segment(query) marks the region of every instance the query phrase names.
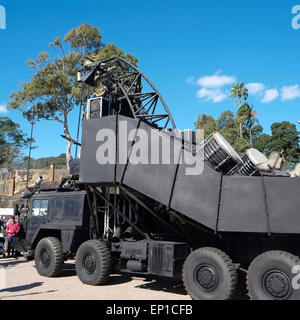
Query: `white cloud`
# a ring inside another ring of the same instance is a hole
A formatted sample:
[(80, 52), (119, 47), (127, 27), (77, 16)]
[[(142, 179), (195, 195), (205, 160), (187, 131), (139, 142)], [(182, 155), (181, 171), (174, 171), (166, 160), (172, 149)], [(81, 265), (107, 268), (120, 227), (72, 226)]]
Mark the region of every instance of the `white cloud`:
[(3, 104), (0, 104), (0, 113), (4, 113), (8, 112), (7, 106)]
[[(229, 97), (229, 86), (231, 86), (238, 81), (234, 76), (222, 75), (221, 71), (217, 71), (214, 75), (206, 75), (199, 78), (191, 77), (187, 77), (186, 82), (200, 87), (197, 92), (197, 97), (214, 103), (222, 102)], [(249, 95), (255, 96), (260, 99), (261, 102), (265, 104), (270, 103), (275, 100), (281, 97), (282, 101), (286, 101), (293, 100), (300, 97), (300, 85), (284, 86), (279, 90), (275, 88), (268, 88), (264, 83), (260, 82), (252, 82), (245, 85), (247, 87)]]
[(264, 89), (265, 89), (265, 85), (262, 83), (257, 82), (255, 83), (250, 83), (246, 84), (246, 86), (248, 89), (248, 93), (251, 95), (257, 95), (261, 94)]
[(204, 76), (198, 79), (197, 82), (198, 85), (204, 88), (220, 88), (225, 86), (230, 85), (236, 82), (236, 78), (233, 76), (220, 75), (220, 71), (218, 71), (218, 72), (211, 76)]
[(227, 98), (227, 95), (222, 90), (218, 89), (212, 89), (202, 88), (197, 91), (197, 97), (200, 98), (204, 99), (206, 101), (211, 101), (214, 103), (216, 103), (221, 102)]
[(269, 103), (278, 98), (279, 94), (278, 90), (276, 89), (269, 89), (265, 91), (263, 99), (260, 101), (263, 103)]
[(283, 101), (290, 100), (292, 100), (300, 97), (300, 90), (299, 85), (296, 85), (292, 86), (284, 86), (281, 90), (281, 97)]

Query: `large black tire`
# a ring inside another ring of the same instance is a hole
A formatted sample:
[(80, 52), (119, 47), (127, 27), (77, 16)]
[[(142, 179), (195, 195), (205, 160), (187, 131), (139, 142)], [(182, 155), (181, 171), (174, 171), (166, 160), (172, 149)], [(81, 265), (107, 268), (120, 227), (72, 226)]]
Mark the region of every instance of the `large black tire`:
[(247, 279), (248, 294), (251, 300), (300, 300), (300, 290), (294, 290), (292, 285), (293, 283), (293, 278), (297, 275), (292, 273), (293, 266), (300, 265), (299, 258), (285, 251), (268, 251), (256, 257), (250, 265), (248, 270)]
[(104, 284), (108, 279), (111, 272), (112, 266), (112, 260), (110, 250), (106, 244), (98, 240), (90, 240), (83, 243), (79, 248), (76, 257), (76, 268), (77, 274), (80, 280), (85, 284), (92, 285), (94, 286)]
[(225, 253), (218, 249), (214, 248), (205, 247), (193, 251), (187, 258), (183, 267), (183, 282), (186, 290), (193, 300), (228, 300), (233, 297), (236, 289), (237, 279), (237, 273), (234, 265), (230, 258)]
[(50, 277), (54, 277), (58, 276), (62, 273), (64, 260), (64, 256), (61, 241), (54, 237), (47, 237), (40, 240), (35, 250), (35, 262), (36, 268), (39, 274), (43, 276)]

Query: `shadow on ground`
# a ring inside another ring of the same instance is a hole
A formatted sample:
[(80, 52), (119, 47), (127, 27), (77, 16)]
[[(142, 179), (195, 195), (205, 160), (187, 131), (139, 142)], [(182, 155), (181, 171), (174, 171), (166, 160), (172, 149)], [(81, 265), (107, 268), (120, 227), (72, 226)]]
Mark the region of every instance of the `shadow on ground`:
[(44, 294), (49, 293), (53, 293), (58, 291), (56, 290), (50, 290), (46, 291), (41, 291), (29, 293), (19, 294), (6, 296), (2, 296), (0, 299), (1, 300), (9, 298), (9, 299), (14, 298), (28, 296), (29, 298), (27, 299), (30, 299), (29, 295), (30, 296)]
[(146, 289), (150, 290), (161, 291), (176, 294), (183, 295), (187, 295), (187, 294), (180, 278), (171, 278), (151, 277), (148, 277), (143, 281), (147, 283), (136, 286), (136, 288)]
[(0, 293), (5, 292), (17, 292), (31, 289), (37, 287), (41, 286), (44, 283), (42, 282), (34, 282), (34, 283), (23, 285), (7, 288), (0, 290)]
[(63, 267), (63, 271), (61, 275), (61, 277), (67, 277), (76, 276), (76, 272), (75, 265), (74, 263), (64, 263)]
[[(115, 269), (113, 269), (113, 271), (108, 280), (103, 286), (117, 285), (131, 281), (132, 279), (131, 275), (125, 273), (121, 273), (117, 268)], [(61, 277), (68, 277), (77, 276), (76, 272), (75, 265), (74, 263), (64, 263), (64, 266), (63, 271), (61, 275)]]
[[(181, 280), (181, 277), (173, 278), (168, 278), (156, 276), (148, 276), (137, 274), (129, 274), (121, 272), (118, 268), (115, 268), (109, 278), (107, 282), (102, 286), (108, 286), (117, 285), (129, 282), (135, 279), (139, 279), (145, 282), (134, 287), (136, 288), (148, 290), (161, 291), (169, 293), (178, 294), (183, 296), (187, 294)], [(246, 283), (246, 278), (245, 273), (238, 271), (238, 289), (236, 294), (233, 299), (236, 300), (249, 300), (249, 297), (247, 296)], [(74, 263), (64, 263), (64, 269), (61, 277), (69, 277), (76, 276), (76, 271)]]
[(26, 263), (28, 262), (27, 260), (19, 259), (14, 259), (10, 260), (4, 260), (4, 261), (3, 263), (0, 259), (0, 266), (7, 268), (13, 267), (14, 266), (18, 264)]

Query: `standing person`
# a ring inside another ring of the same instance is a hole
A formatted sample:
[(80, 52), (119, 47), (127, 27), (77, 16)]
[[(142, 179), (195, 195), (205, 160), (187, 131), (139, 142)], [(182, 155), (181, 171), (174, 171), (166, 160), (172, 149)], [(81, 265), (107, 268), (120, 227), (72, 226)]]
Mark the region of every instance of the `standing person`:
[(6, 217), (0, 216), (0, 224), (1, 228), (5, 228), (5, 218)]
[(8, 248), (7, 252), (9, 257), (11, 250), (12, 252), (12, 256), (15, 252), (15, 250), (14, 248), (16, 243), (18, 239), (18, 234), (20, 230), (20, 226), (19, 226), (18, 222), (15, 221), (15, 217), (13, 216), (11, 216), (7, 224), (6, 229), (8, 240)]
[(6, 257), (7, 256), (8, 246), (8, 239), (7, 235), (6, 228), (8, 222), (8, 218), (6, 217), (3, 218), (3, 223), (1, 227), (5, 240), (4, 243), (4, 253), (3, 257)]
[(3, 259), (5, 256), (5, 234), (4, 229), (5, 231), (4, 224), (4, 219), (1, 215), (0, 218), (0, 256), (1, 254)]

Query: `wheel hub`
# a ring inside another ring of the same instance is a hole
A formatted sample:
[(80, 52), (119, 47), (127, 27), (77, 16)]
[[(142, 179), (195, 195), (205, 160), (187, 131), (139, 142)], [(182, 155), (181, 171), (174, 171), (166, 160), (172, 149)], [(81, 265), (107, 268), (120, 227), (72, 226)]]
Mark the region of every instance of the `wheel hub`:
[(196, 275), (195, 273), (197, 283), (203, 288), (207, 290), (213, 289), (216, 286), (217, 282), (217, 276), (216, 272), (213, 267), (206, 265), (201, 265), (196, 271)]
[(266, 290), (269, 294), (275, 298), (279, 299), (283, 299), (288, 297), (291, 291), (291, 285), (290, 281), (288, 277), (284, 272), (278, 271), (270, 271), (265, 275), (263, 283)]
[(43, 249), (41, 253), (41, 261), (44, 266), (44, 267), (48, 267), (50, 264), (50, 256), (47, 250), (45, 249)]
[(96, 261), (94, 257), (91, 253), (87, 253), (84, 257), (83, 261), (83, 265), (86, 270), (89, 274), (91, 274), (95, 271), (96, 267)]

